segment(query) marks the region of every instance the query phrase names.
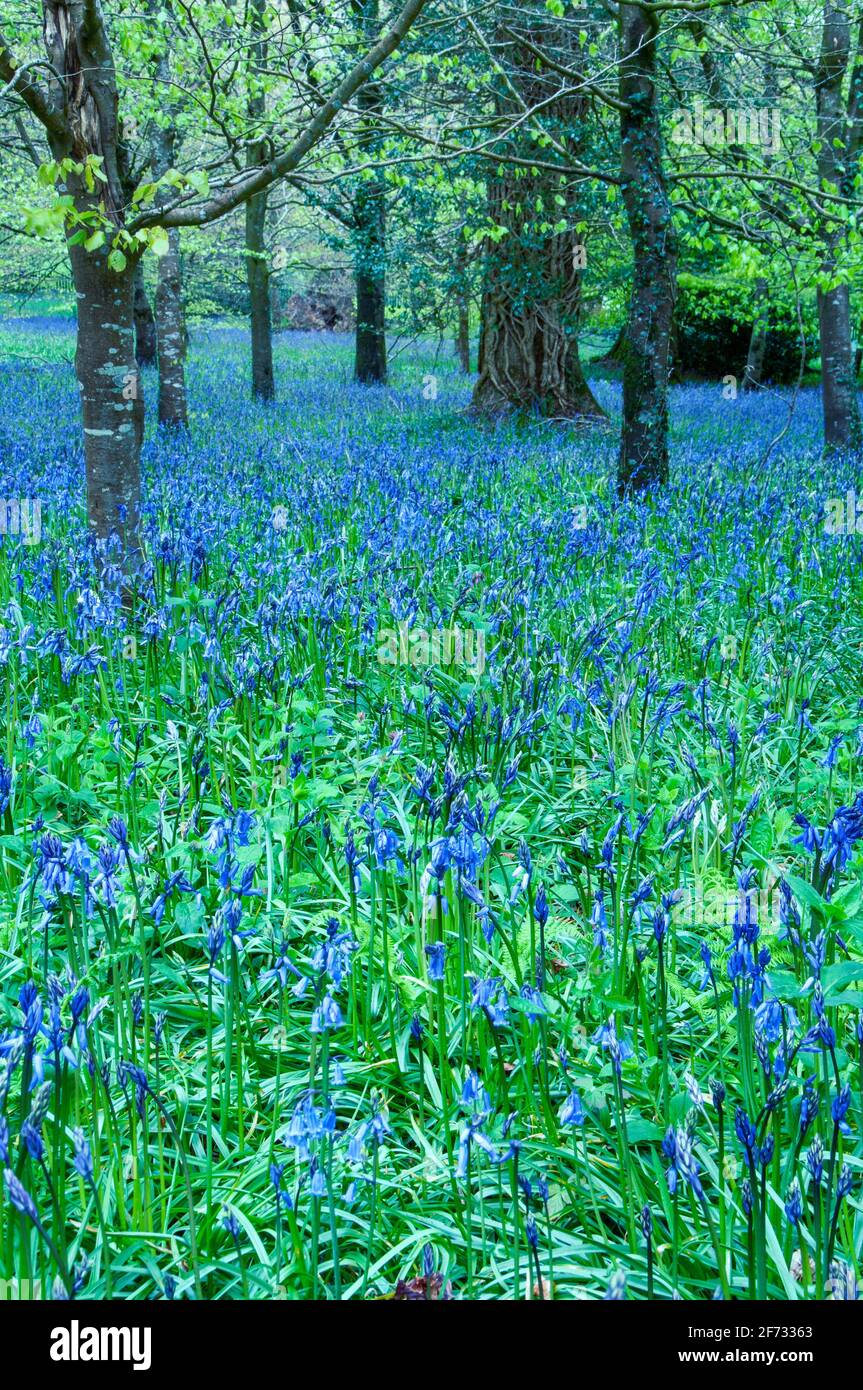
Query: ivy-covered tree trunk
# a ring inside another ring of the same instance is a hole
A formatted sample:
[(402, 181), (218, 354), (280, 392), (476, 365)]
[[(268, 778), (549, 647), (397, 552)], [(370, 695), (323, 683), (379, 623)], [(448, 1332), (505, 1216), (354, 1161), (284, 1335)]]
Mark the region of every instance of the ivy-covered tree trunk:
[(620, 493), (643, 490), (665, 482), (668, 476), (668, 387), (670, 348), (676, 293), (677, 246), (671, 207), (663, 173), (661, 135), (656, 85), (657, 44), (660, 18), (634, 4), (622, 4), (620, 12), (621, 54), (620, 77), (623, 194), (634, 257), (633, 278), (623, 350), (623, 420), (617, 482)]
[[(486, 242), (479, 372), (471, 403), (474, 413), (491, 418), (515, 411), (562, 420), (581, 418), (602, 419), (604, 414), (587, 385), (579, 363), (577, 345), (584, 255), (574, 228), (579, 217), (568, 175), (530, 166), (534, 143), (522, 134), (509, 139), (488, 179), (488, 211), (492, 226), (502, 229)], [(529, 49), (512, 36), (496, 45), (505, 55), (507, 74), (525, 107), (544, 102), (544, 122), (553, 127), (558, 143), (577, 153), (577, 134), (586, 118), (586, 102), (571, 92), (572, 82), (547, 65), (532, 51), (542, 47), (559, 62), (571, 57), (571, 26), (557, 25), (542, 6), (525, 36)], [(499, 95), (500, 109), (514, 116), (520, 108), (506, 90)]]
[[(250, 308), (252, 396), (264, 401), (275, 399), (275, 388), (273, 362), (270, 275), (266, 241), (266, 224), (269, 192), (263, 191), (247, 201), (245, 213), (245, 243)], [(252, 49), (252, 69), (249, 74), (250, 92), (247, 106), (251, 121), (259, 126), (266, 113), (266, 98), (262, 84), (267, 55), (267, 46), (263, 34), (264, 7), (263, 0), (254, 0), (251, 9), (253, 30), (256, 36)], [(250, 145), (247, 158), (249, 167), (255, 167), (266, 160), (268, 142), (261, 138)]]
[[(863, 445), (863, 429), (857, 396), (853, 353), (849, 282), (841, 260), (848, 250), (840, 218), (831, 219), (828, 204), (820, 232), (824, 249), (818, 295), (818, 309), (822, 372), (822, 391), (825, 450), (860, 450)], [(818, 164), (820, 188), (836, 195), (843, 189), (847, 159), (846, 111), (843, 100), (843, 84), (850, 56), (850, 25), (847, 5), (825, 0), (820, 58), (816, 76), (816, 96), (819, 149)]]
[(136, 360), (140, 367), (152, 365), (157, 361), (157, 341), (154, 315), (145, 289), (142, 264), (139, 260), (136, 266), (134, 278), (134, 316), (136, 347)]
[[(386, 313), (386, 184), (378, 171), (361, 180), (354, 199), (354, 230), (356, 301), (355, 380), (367, 384), (384, 384), (387, 378)], [(358, 105), (361, 115), (358, 145), (362, 156), (373, 160), (380, 139), (379, 116), (384, 98), (379, 83), (369, 82), (358, 93)], [(379, 21), (379, 0), (353, 0), (353, 10), (362, 33), (369, 43), (377, 36)]]

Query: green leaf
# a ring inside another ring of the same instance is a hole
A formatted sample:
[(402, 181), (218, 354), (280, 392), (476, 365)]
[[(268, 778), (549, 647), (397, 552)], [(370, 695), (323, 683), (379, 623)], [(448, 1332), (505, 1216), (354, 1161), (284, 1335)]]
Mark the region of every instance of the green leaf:
[(828, 912), (829, 905), (813, 887), (805, 881), (789, 873), (785, 877), (792, 892), (799, 902), (824, 913)]
[(155, 255), (160, 258), (167, 254), (169, 247), (169, 241), (168, 234), (165, 228), (161, 227), (153, 227), (149, 240), (150, 248)]

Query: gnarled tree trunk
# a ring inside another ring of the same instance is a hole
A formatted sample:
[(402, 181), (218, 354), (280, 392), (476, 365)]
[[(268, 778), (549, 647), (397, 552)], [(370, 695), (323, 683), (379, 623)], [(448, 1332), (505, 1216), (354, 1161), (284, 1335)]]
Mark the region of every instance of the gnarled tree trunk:
[(621, 44), (620, 85), (623, 194), (635, 262), (623, 354), (623, 420), (617, 480), (619, 493), (643, 490), (665, 482), (668, 476), (668, 388), (670, 345), (676, 295), (677, 246), (670, 202), (663, 173), (660, 125), (656, 86), (656, 53), (660, 22), (657, 16), (631, 3), (620, 6)]
[[(507, 230), (499, 239), (486, 242), (479, 371), (471, 410), (489, 418), (516, 411), (558, 419), (602, 419), (604, 414), (585, 381), (578, 357), (577, 339), (581, 302), (582, 252), (574, 227), (579, 215), (571, 191), (561, 208), (561, 176), (552, 170), (532, 168), (528, 162), (535, 145), (520, 134), (510, 139), (487, 183), (490, 223)], [(577, 133), (585, 120), (586, 102), (566, 89), (573, 84), (536, 55), (539, 48), (561, 65), (573, 57), (575, 38), (570, 27), (557, 24), (542, 6), (521, 42), (508, 25), (495, 46), (504, 54), (507, 75), (525, 107), (543, 102), (545, 120), (554, 124), (557, 141), (577, 153)], [(508, 89), (499, 95), (500, 109), (514, 115), (521, 108)]]

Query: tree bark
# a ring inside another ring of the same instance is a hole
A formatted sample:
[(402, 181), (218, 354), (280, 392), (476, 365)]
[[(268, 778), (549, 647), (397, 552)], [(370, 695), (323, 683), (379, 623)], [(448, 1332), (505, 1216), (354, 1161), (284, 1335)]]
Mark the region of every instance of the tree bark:
[(455, 290), (457, 309), (456, 351), (461, 371), (465, 374), (470, 374), (471, 368), (470, 335), (470, 314), (467, 248), (460, 228), (458, 235), (455, 260)]
[(623, 421), (617, 481), (620, 494), (647, 489), (668, 480), (668, 397), (669, 353), (676, 294), (677, 246), (670, 201), (664, 178), (656, 80), (657, 44), (660, 22), (657, 16), (633, 4), (622, 4), (620, 14), (621, 42), (620, 82), (622, 167), (623, 193), (634, 257), (633, 278), (623, 355)]
[(265, 191), (251, 199), (246, 206), (246, 256), (250, 309), (252, 384), (252, 396), (263, 401), (272, 401), (275, 397), (275, 389), (273, 359), (270, 278), (267, 258), (265, 232), (268, 196)]
[(619, 330), (612, 345), (599, 361), (602, 366), (617, 366), (622, 363), (624, 355), (624, 349), (626, 338), (626, 324), (624, 323)]
[[(575, 227), (579, 211), (570, 185), (561, 207), (561, 176), (507, 161), (507, 154), (527, 158), (534, 144), (518, 135), (501, 154), (501, 162), (487, 180), (490, 223), (506, 230), (499, 240), (486, 241), (479, 372), (473, 395), (472, 411), (490, 418), (514, 412), (560, 419), (601, 419), (605, 416), (586, 383), (579, 363), (577, 341), (581, 302), (582, 263)], [(500, 110), (513, 115), (542, 101), (545, 120), (553, 124), (558, 141), (577, 154), (578, 136), (586, 116), (586, 100), (565, 89), (572, 85), (510, 34), (495, 45), (504, 53), (510, 82), (519, 100), (509, 90), (499, 95)], [(576, 40), (569, 26), (557, 25), (543, 8), (524, 36), (534, 50), (541, 45), (565, 63)]]
[(186, 428), (188, 424), (187, 398), (185, 376), (186, 347), (187, 343), (178, 229), (169, 229), (169, 250), (159, 261), (156, 297), (155, 301), (158, 347), (159, 388), (158, 405), (158, 424), (173, 428)]
[(154, 365), (157, 359), (157, 339), (154, 315), (149, 302), (144, 284), (142, 265), (139, 260), (136, 266), (134, 278), (134, 317), (136, 348), (136, 359), (139, 367)]
[(281, 329), (283, 321), (283, 308), (280, 287), (276, 279), (270, 276), (270, 302), (271, 326), (273, 331), (277, 332)]
[[(843, 227), (826, 216), (820, 229), (824, 251), (821, 267), (822, 284), (818, 288), (818, 309), (822, 375), (822, 392), (825, 450), (860, 450), (863, 445), (863, 429), (857, 396), (852, 343), (850, 291), (841, 258), (847, 249)], [(820, 187), (835, 193), (843, 189), (847, 160), (846, 110), (843, 101), (843, 84), (849, 61), (851, 43), (848, 10), (843, 4), (825, 0), (823, 14), (822, 44), (816, 78), (816, 99), (819, 148), (818, 169)]]
[[(86, 251), (79, 226), (67, 223), (67, 244), (77, 303), (77, 339), (75, 363), (81, 400), (87, 492), (88, 521), (91, 533), (100, 541), (119, 535), (127, 552), (127, 562), (134, 566), (139, 550), (140, 447), (143, 435), (144, 403), (135, 352), (134, 291), (137, 255), (112, 256), (112, 237), (122, 228), (128, 167), (117, 126), (117, 86), (109, 45), (99, 9), (54, 0), (43, 8), (45, 50), (52, 69), (50, 88), (52, 106), (36, 112), (43, 120), (54, 160), (73, 158), (84, 171), (66, 173), (61, 188), (71, 199), (75, 217), (87, 219), (102, 232), (102, 244)], [(104, 180), (97, 181), (86, 172), (96, 158)]]
[[(168, 251), (158, 262), (155, 309), (158, 355), (158, 424), (172, 428), (187, 428), (188, 414), (185, 377), (186, 333), (179, 237), (179, 229), (171, 228), (168, 232)], [(169, 113), (167, 125), (155, 124), (151, 147), (151, 161), (154, 178), (158, 180), (174, 165), (176, 133), (172, 118)], [(171, 74), (166, 35), (161, 35), (161, 46), (156, 62), (157, 89), (164, 94), (170, 91)], [(170, 196), (169, 189), (161, 201)]]
[(756, 284), (756, 298), (757, 308), (756, 317), (753, 323), (742, 385), (744, 390), (754, 390), (762, 385), (767, 351), (769, 328), (769, 306), (768, 283), (761, 277)]
[(84, 434), (88, 516), (91, 531), (100, 541), (119, 534), (126, 548), (136, 551), (140, 484), (139, 461), (144, 424), (144, 403), (140, 375), (135, 355), (134, 306), (134, 263), (119, 274), (107, 266), (107, 248), (93, 254), (79, 244), (68, 247), (77, 301), (77, 343), (75, 365), (80, 391)]
[[(361, 181), (354, 200), (356, 307), (355, 380), (367, 384), (384, 384), (387, 379), (386, 312), (386, 186), (381, 173), (373, 172), (369, 178)], [(383, 101), (382, 89), (377, 82), (368, 82), (358, 94), (358, 105), (361, 115), (359, 146), (365, 159), (373, 159), (379, 140), (379, 117)], [(372, 42), (379, 28), (379, 0), (353, 0), (353, 11), (368, 42)]]
[(463, 301), (459, 303), (456, 347), (460, 368), (464, 374), (469, 375), (471, 371), (471, 361), (469, 312), (467, 304)]
[[(245, 235), (247, 278), (250, 307), (252, 397), (268, 402), (275, 398), (269, 261), (266, 246), (266, 224), (269, 193), (265, 189), (247, 201), (245, 212)], [(248, 109), (250, 120), (259, 127), (266, 114), (266, 97), (262, 82), (267, 56), (267, 46), (264, 34), (264, 0), (252, 0), (251, 19), (255, 39), (251, 51), (250, 87)], [(268, 143), (263, 137), (249, 145), (247, 161), (249, 167), (256, 167), (266, 159)]]

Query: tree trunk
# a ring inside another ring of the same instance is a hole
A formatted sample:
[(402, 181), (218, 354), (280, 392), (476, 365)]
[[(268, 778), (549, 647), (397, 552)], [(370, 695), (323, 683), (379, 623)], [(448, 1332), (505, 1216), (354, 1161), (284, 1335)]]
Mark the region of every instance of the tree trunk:
[(113, 254), (113, 267), (109, 265), (115, 231), (122, 229), (129, 182), (128, 162), (118, 135), (116, 82), (101, 11), (58, 1), (43, 7), (43, 38), (52, 73), (52, 95), (63, 120), (47, 127), (54, 160), (74, 160), (79, 169), (98, 158), (102, 178), (96, 182), (72, 168), (64, 175), (60, 190), (69, 197), (76, 217), (97, 226), (103, 234), (102, 244), (89, 251), (74, 236), (80, 229), (73, 221), (66, 238), (77, 303), (77, 341), (75, 363), (82, 408), (89, 529), (99, 541), (117, 534), (123, 542), (127, 564), (135, 565), (139, 550), (140, 473), (139, 461), (144, 421), (144, 404), (135, 352), (134, 290), (137, 256)]
[(677, 248), (671, 206), (664, 179), (656, 82), (656, 67), (659, 18), (633, 4), (621, 5), (621, 55), (620, 74), (622, 167), (623, 193), (634, 257), (632, 286), (623, 356), (623, 421), (617, 480), (619, 493), (637, 492), (665, 482), (668, 476), (668, 387), (670, 342), (676, 295)]
[(134, 277), (134, 317), (136, 348), (136, 359), (139, 367), (153, 365), (157, 358), (157, 341), (155, 319), (145, 290), (142, 265), (138, 260)]
[(272, 339), (271, 301), (269, 268), (266, 255), (265, 229), (267, 206), (267, 193), (262, 193), (251, 199), (246, 206), (246, 258), (250, 305), (252, 380), (252, 395), (260, 400), (270, 401), (275, 398)]
[[(275, 399), (269, 263), (266, 246), (266, 228), (268, 192), (264, 191), (249, 199), (245, 212), (246, 261), (250, 308), (252, 396), (265, 402)], [(266, 114), (266, 99), (262, 76), (267, 56), (267, 46), (264, 34), (264, 0), (253, 0), (251, 11), (252, 24), (256, 38), (252, 46), (248, 106), (250, 120), (258, 126)], [(266, 162), (267, 141), (262, 138), (249, 145), (247, 161), (250, 168)]]
[[(380, 173), (373, 173), (371, 177), (361, 181), (354, 202), (356, 303), (355, 380), (367, 384), (384, 384), (387, 379), (386, 316), (386, 185)], [(361, 115), (359, 146), (365, 159), (373, 159), (379, 142), (378, 116), (382, 108), (383, 96), (380, 84), (368, 82), (358, 94), (358, 105)], [(353, 0), (353, 8), (367, 41), (372, 41), (377, 35), (379, 17), (379, 0)]]
[(480, 319), (477, 348), (477, 372), (482, 375), (485, 358), (486, 325), (488, 321), (489, 311), (489, 304), (487, 280), (488, 272), (487, 265), (484, 272), (484, 280), (481, 298), (480, 311)]
[[(173, 428), (187, 428), (188, 421), (185, 375), (185, 361), (187, 344), (178, 228), (168, 232), (168, 252), (159, 260), (155, 306), (159, 379), (158, 412), (159, 424)], [(173, 166), (175, 155), (176, 131), (172, 120), (165, 126), (155, 125), (152, 139), (151, 158), (153, 176), (157, 181)], [(171, 91), (171, 72), (167, 38), (163, 32), (155, 65), (157, 89), (164, 96)], [(169, 188), (160, 199), (170, 198), (172, 192)]]
[(186, 333), (178, 229), (171, 229), (168, 234), (169, 250), (159, 261), (156, 297), (156, 316), (158, 347), (159, 387), (158, 416), (160, 425), (176, 428), (186, 428), (188, 424), (186, 387), (185, 379)]
[(135, 355), (134, 306), (135, 265), (130, 263), (120, 274), (107, 267), (108, 248), (88, 253), (81, 244), (68, 247), (77, 301), (77, 345), (75, 363), (80, 392), (84, 433), (89, 527), (98, 540), (119, 534), (126, 548), (136, 550), (140, 489), (139, 459), (144, 425), (144, 404), (140, 375)]
[(272, 330), (276, 332), (281, 329), (283, 320), (283, 310), (280, 287), (277, 281), (271, 276), (269, 277), (270, 295), (270, 310)]
[(618, 332), (612, 345), (599, 361), (601, 366), (617, 366), (623, 363), (626, 338), (626, 324), (624, 323)]
[(742, 384), (744, 390), (754, 390), (762, 385), (767, 352), (769, 329), (769, 309), (768, 282), (761, 277), (756, 284), (756, 293), (757, 313), (752, 329)]
[[(842, 224), (826, 215), (819, 230), (824, 250), (818, 294), (818, 307), (822, 376), (822, 391), (825, 450), (860, 450), (863, 445), (863, 429), (857, 396), (853, 354), (849, 286), (842, 260), (848, 249)], [(846, 111), (843, 102), (843, 83), (850, 56), (850, 26), (847, 8), (833, 0), (824, 0), (822, 44), (816, 79), (816, 96), (819, 149), (818, 172), (820, 187), (836, 194), (843, 188), (847, 159)]]
[[(577, 346), (583, 261), (575, 228), (579, 209), (560, 205), (561, 177), (554, 172), (513, 165), (507, 154), (526, 161), (535, 145), (519, 136), (509, 142), (487, 183), (490, 223), (506, 229), (506, 235), (486, 243), (479, 370), (471, 407), (476, 414), (493, 418), (513, 411), (558, 419), (604, 418), (604, 412), (594, 399), (580, 369)], [(558, 138), (578, 154), (577, 136), (587, 116), (585, 99), (566, 90), (568, 83), (507, 30), (496, 46), (506, 54), (508, 77), (527, 107), (543, 102), (547, 118), (555, 123)], [(525, 38), (535, 49), (542, 44), (564, 59), (571, 58), (577, 41), (569, 28), (555, 23), (544, 8), (535, 14)], [(519, 109), (508, 91), (498, 96), (501, 113), (513, 115)]]
[(470, 374), (471, 368), (470, 337), (470, 315), (467, 249), (460, 229), (458, 236), (455, 261), (456, 270), (455, 283), (455, 290), (457, 305), (456, 351), (461, 370), (465, 374)]
[(471, 371), (471, 361), (470, 338), (469, 313), (467, 304), (462, 301), (459, 305), (456, 350), (461, 371), (468, 376)]

